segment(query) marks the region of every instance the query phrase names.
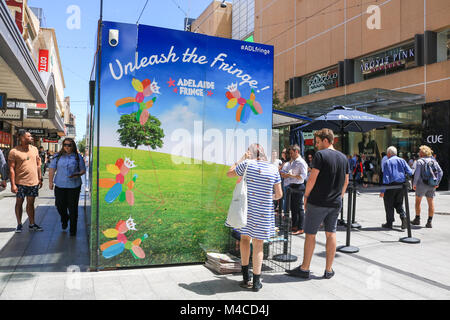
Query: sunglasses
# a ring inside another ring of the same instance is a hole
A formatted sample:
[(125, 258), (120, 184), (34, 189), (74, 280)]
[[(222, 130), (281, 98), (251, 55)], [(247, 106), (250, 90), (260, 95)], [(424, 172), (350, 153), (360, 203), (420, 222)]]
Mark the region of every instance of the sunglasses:
[(71, 147), (73, 145), (71, 144), (63, 144), (63, 146), (64, 146), (67, 147), (65, 146)]

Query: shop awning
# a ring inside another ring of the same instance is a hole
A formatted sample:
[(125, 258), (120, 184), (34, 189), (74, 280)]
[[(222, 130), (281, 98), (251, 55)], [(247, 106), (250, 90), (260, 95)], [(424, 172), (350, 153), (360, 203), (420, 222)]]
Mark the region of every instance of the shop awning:
[(367, 112), (383, 110), (390, 110), (397, 108), (408, 106), (417, 105), (425, 103), (425, 99), (424, 95), (414, 94), (391, 90), (375, 88), (342, 96), (334, 97), (307, 103), (283, 108), (283, 111), (293, 114), (314, 118), (318, 117), (332, 110), (334, 106), (344, 106)]
[[(49, 125), (59, 131), (64, 131), (64, 125), (62, 120), (56, 111), (56, 96), (54, 92), (55, 84), (53, 75), (46, 75), (39, 73), (31, 55), (20, 32), (11, 16), (8, 8), (4, 1), (0, 1), (0, 92), (7, 94), (8, 101), (13, 101), (39, 103), (47, 104)], [(14, 125), (19, 126), (23, 125), (14, 121)], [(34, 125), (30, 121), (29, 125)]]
[(275, 128), (303, 123), (314, 120), (311, 118), (283, 111), (274, 109), (272, 114), (273, 120), (273, 122), (272, 127)]

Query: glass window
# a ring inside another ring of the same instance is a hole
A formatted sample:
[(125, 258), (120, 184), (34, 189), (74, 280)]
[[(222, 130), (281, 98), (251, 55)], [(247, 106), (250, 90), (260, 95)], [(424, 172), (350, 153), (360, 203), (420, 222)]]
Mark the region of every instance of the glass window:
[(440, 62), (445, 61), (450, 59), (450, 29), (442, 32), (438, 33), (437, 42), (437, 61)]
[(374, 183), (378, 179), (381, 169), (381, 163), (382, 153), (386, 151), (389, 146), (395, 146), (398, 151), (398, 156), (403, 158), (408, 162), (413, 156), (417, 154), (419, 148), (422, 143), (422, 105), (387, 110), (373, 111), (369, 109), (359, 109), (359, 110), (402, 122), (400, 125), (373, 130), (366, 133), (362, 133), (352, 132), (348, 134), (349, 148), (349, 154), (355, 154), (365, 155), (374, 166), (377, 176), (373, 177)]

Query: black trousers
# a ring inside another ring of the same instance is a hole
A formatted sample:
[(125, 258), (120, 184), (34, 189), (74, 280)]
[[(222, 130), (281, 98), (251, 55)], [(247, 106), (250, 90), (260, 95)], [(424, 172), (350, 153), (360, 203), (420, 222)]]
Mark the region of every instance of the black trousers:
[(304, 208), (303, 198), (305, 189), (305, 183), (301, 184), (290, 184), (288, 188), (291, 188), (291, 198), (290, 205), (292, 216), (292, 227), (296, 227), (300, 230), (303, 230), (303, 224), (305, 215)]
[(66, 222), (70, 221), (70, 233), (77, 233), (78, 209), (78, 205), (80, 193), (81, 186), (76, 188), (60, 188), (56, 186), (54, 191), (55, 195), (55, 205), (61, 218), (61, 222)]
[(391, 224), (395, 221), (394, 214), (394, 208), (397, 212), (401, 218), (405, 218), (406, 214), (403, 208), (404, 191), (402, 187), (399, 189), (389, 189), (385, 191), (383, 201), (384, 199), (384, 203), (386, 215), (386, 223)]

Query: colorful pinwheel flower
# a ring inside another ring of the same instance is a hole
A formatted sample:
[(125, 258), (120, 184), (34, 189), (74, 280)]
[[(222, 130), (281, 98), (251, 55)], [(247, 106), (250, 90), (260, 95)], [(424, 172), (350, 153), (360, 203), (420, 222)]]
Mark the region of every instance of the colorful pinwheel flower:
[(250, 99), (242, 98), (240, 93), (237, 87), (237, 83), (235, 84), (230, 84), (227, 88), (226, 96), (229, 100), (226, 106), (228, 109), (232, 109), (238, 104), (239, 106), (236, 112), (236, 121), (238, 122), (247, 123), (250, 117), (251, 110), (255, 115), (261, 114), (263, 111), (261, 106), (259, 102), (255, 100), (255, 94), (253, 89), (251, 90)]
[(108, 172), (115, 175), (115, 179), (109, 178), (105, 178), (99, 179), (99, 188), (109, 188), (109, 190), (105, 196), (105, 201), (108, 203), (113, 203), (119, 196), (119, 201), (122, 202), (126, 200), (130, 206), (134, 206), (134, 194), (131, 190), (134, 188), (137, 177), (136, 173), (132, 179), (126, 185), (126, 190), (124, 186), (125, 177), (128, 173), (130, 169), (136, 167), (133, 160), (132, 162), (129, 158), (125, 158), (125, 162), (122, 158), (116, 160), (116, 164), (108, 164), (106, 167)]
[(156, 81), (151, 82), (149, 79), (145, 79), (141, 82), (140, 80), (133, 78), (132, 83), (133, 88), (138, 92), (135, 97), (127, 97), (117, 100), (115, 104), (117, 108), (117, 112), (121, 115), (127, 114), (136, 113), (136, 121), (139, 121), (141, 125), (144, 125), (147, 121), (149, 117), (148, 109), (151, 108), (156, 100), (156, 96), (146, 102), (144, 101), (145, 97), (149, 97), (153, 94), (160, 94), (158, 85)]
[(116, 240), (112, 240), (105, 243), (100, 246), (101, 251), (104, 258), (109, 259), (122, 253), (125, 249), (129, 250), (135, 259), (141, 259), (145, 258), (145, 253), (139, 244), (149, 236), (145, 233), (144, 236), (133, 241), (129, 241), (125, 235), (125, 233), (131, 230), (137, 231), (135, 227), (136, 225), (131, 217), (127, 221), (121, 220), (117, 223), (115, 228), (111, 228), (103, 231), (103, 235), (108, 238), (116, 238)]

